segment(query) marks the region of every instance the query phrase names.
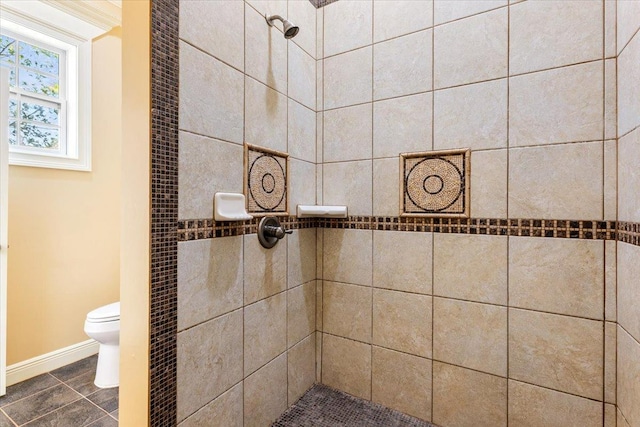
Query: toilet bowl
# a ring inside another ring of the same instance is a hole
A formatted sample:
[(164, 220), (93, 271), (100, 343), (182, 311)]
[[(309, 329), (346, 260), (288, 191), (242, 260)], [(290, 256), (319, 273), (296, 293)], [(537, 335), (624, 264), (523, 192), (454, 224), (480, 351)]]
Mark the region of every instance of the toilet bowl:
[(98, 387), (103, 388), (117, 387), (119, 384), (119, 344), (120, 322), (120, 303), (116, 302), (96, 309), (88, 313), (84, 326), (84, 330), (87, 335), (99, 343), (99, 349), (98, 360), (94, 384)]

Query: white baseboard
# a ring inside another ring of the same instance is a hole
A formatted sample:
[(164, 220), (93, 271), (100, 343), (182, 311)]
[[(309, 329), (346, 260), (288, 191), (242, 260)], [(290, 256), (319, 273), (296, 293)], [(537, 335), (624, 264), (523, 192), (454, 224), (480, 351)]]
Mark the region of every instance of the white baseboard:
[(85, 341), (39, 356), (11, 365), (7, 367), (7, 387), (25, 380), (56, 369), (98, 353), (99, 343), (92, 339)]

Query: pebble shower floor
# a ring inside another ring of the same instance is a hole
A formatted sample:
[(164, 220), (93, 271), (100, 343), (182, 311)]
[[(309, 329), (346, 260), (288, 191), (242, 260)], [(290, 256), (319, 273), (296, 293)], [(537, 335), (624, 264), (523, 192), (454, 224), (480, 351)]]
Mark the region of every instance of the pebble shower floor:
[(275, 422), (271, 427), (411, 427), (437, 427), (432, 424), (362, 399), (351, 396), (318, 383), (308, 391)]

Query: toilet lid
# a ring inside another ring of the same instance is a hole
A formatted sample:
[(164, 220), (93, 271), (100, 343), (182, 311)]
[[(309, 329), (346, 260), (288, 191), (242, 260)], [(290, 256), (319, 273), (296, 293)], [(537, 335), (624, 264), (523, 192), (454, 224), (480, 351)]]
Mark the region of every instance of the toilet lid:
[(92, 311), (87, 314), (87, 321), (94, 322), (106, 322), (110, 321), (119, 320), (120, 316), (120, 301), (115, 303), (109, 304), (98, 308)]

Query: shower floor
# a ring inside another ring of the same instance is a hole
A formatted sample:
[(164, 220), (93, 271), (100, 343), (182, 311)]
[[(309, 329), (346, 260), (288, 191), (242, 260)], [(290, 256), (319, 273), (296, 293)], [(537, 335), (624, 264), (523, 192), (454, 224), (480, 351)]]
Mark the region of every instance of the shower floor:
[(376, 426), (385, 427), (435, 427), (434, 425), (374, 403), (355, 397), (320, 384), (317, 384), (308, 391), (275, 422), (271, 427), (372, 427)]

